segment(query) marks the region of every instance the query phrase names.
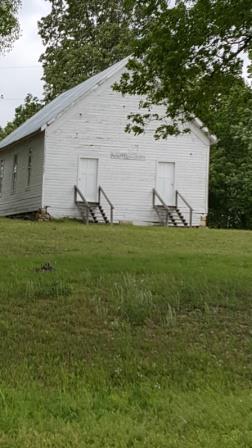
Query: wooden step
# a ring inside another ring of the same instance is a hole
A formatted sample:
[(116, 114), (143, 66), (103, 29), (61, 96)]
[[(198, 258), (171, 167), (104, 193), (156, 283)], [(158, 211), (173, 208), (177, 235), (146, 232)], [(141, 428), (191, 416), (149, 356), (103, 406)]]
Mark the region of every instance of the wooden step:
[(165, 226), (165, 225), (177, 227), (188, 227), (188, 224), (181, 211), (175, 206), (168, 206), (168, 210), (169, 214), (167, 223), (167, 209), (162, 205), (156, 205), (154, 208), (158, 216), (161, 225)]
[[(99, 203), (88, 203), (88, 221), (89, 223), (100, 224), (109, 224), (109, 221), (107, 217), (105, 212), (102, 207)], [(78, 201), (76, 204), (80, 212), (83, 222), (86, 222), (87, 216), (87, 206), (84, 202)]]

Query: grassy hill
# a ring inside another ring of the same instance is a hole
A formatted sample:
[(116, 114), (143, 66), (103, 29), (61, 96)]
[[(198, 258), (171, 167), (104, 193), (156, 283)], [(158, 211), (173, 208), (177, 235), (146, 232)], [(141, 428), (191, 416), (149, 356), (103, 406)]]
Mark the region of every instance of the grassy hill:
[(252, 232), (222, 231), (203, 229), (163, 229), (153, 228), (86, 226), (76, 223), (34, 223), (0, 220), (0, 448), (113, 448), (145, 447), (156, 448), (233, 448), (252, 447)]

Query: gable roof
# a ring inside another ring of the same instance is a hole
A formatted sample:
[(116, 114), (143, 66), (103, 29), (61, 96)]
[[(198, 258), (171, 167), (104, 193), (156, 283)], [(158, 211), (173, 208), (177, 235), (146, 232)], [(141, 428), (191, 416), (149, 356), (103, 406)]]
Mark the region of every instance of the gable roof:
[(86, 94), (87, 94), (97, 86), (101, 84), (106, 80), (110, 78), (120, 70), (125, 67), (128, 61), (127, 57), (102, 72), (92, 77), (73, 88), (61, 94), (43, 108), (13, 132), (0, 142), (0, 150), (22, 139), (42, 130), (49, 124), (57, 118), (57, 116), (73, 105), (79, 98)]
[[(87, 94), (122, 69), (128, 64), (129, 56), (114, 65), (92, 77), (71, 89), (63, 93), (57, 97), (24, 123), (18, 128), (0, 142), (0, 151), (8, 146), (13, 144), (18, 141), (36, 133), (44, 130), (46, 126), (53, 122), (57, 117), (70, 107), (83, 96)], [(207, 137), (211, 144), (215, 144), (217, 140), (216, 136), (210, 134), (209, 130), (204, 125), (197, 117), (192, 121)]]

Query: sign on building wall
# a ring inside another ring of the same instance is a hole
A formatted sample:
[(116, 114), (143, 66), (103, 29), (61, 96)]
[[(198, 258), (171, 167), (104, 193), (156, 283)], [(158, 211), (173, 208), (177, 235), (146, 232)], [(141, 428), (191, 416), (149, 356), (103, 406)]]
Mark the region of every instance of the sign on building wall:
[(111, 159), (128, 160), (132, 160), (145, 161), (146, 159), (147, 158), (143, 155), (137, 152), (111, 152)]

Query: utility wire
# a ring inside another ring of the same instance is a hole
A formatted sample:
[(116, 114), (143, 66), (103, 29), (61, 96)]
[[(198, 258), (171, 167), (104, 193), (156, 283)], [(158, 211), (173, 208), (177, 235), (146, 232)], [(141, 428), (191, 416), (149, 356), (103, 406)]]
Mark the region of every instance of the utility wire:
[(0, 105), (1, 103), (1, 102), (6, 101), (23, 101), (25, 100), (24, 96), (23, 98), (19, 97), (18, 99), (18, 97), (14, 98), (7, 97), (6, 98), (4, 94), (0, 93)]
[(6, 101), (4, 102), (9, 101), (22, 101), (25, 99), (23, 98), (5, 98), (0, 95), (0, 105), (1, 103), (1, 102)]
[(3, 66), (1, 67), (0, 65), (0, 70), (4, 70), (17, 69), (40, 69), (43, 67), (40, 65), (33, 65), (29, 66)]

